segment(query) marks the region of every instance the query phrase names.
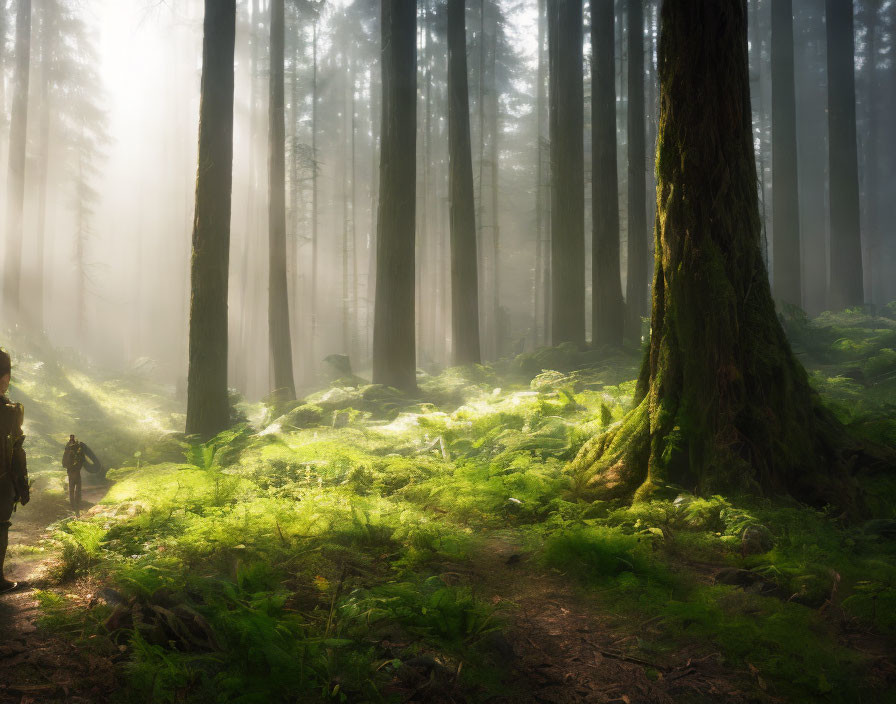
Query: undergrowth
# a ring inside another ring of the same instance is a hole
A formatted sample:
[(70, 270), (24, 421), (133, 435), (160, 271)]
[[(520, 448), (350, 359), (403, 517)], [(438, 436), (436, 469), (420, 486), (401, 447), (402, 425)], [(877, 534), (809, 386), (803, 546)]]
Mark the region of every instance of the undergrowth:
[[(401, 701), (428, 686), (481, 702), (505, 690), (510, 676), (495, 653), (495, 636), (513, 613), (479, 597), (475, 584), (459, 579), (491, 530), (511, 531), (541, 562), (591, 592), (624, 630), (651, 618), (654, 629), (640, 634), (637, 647), (645, 657), (665, 659), (684, 648), (702, 655), (716, 653), (751, 686), (794, 701), (877, 701), (882, 694), (867, 675), (870, 658), (846, 644), (846, 634), (892, 641), (896, 636), (895, 483), (891, 476), (862, 477), (875, 518), (858, 524), (775, 497), (694, 496), (681, 487), (666, 487), (654, 500), (632, 506), (588, 501), (564, 467), (587, 439), (619, 422), (631, 406), (639, 358), (633, 355), (582, 352), (565, 345), (486, 365), (421, 375), (416, 398), (350, 378), (292, 404), (236, 403), (237, 426), (204, 444), (171, 432), (179, 417), (156, 397), (135, 395), (152, 421), (136, 436), (122, 409), (107, 416), (123, 418), (105, 498), (81, 519), (57, 523), (55, 578), (64, 584), (89, 576), (113, 590), (79, 617), (51, 590), (40, 598), (49, 622), (67, 633), (100, 634), (126, 649), (126, 701)], [(784, 321), (821, 394), (850, 428), (870, 442), (896, 445), (894, 358), (896, 321), (855, 311), (810, 320), (789, 309)], [(20, 390), (37, 395), (46, 373), (48, 388), (93, 389), (95, 405), (124, 404), (126, 382), (101, 382), (102, 395), (88, 378), (28, 359)], [(42, 435), (36, 427), (38, 455), (50, 457), (55, 435)]]

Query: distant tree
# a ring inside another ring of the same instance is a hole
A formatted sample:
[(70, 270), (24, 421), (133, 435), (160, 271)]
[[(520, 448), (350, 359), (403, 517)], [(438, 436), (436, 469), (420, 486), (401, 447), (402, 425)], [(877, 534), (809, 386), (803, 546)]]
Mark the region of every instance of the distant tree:
[(373, 382), (408, 391), (416, 390), (415, 309), (414, 290), (415, 242), (416, 87), (416, 8), (413, 0), (382, 0), (381, 25), (382, 115), (379, 178), (379, 202), (377, 224), (376, 294), (373, 339)]
[(645, 499), (670, 484), (705, 494), (728, 489), (789, 494), (814, 504), (851, 504), (856, 494), (848, 470), (861, 453), (810, 386), (805, 371), (794, 356), (777, 316), (760, 247), (760, 226), (748, 80), (746, 3), (742, 0), (665, 0), (662, 8), (660, 58), (661, 101), (657, 159), (658, 208), (650, 347), (637, 384), (634, 409), (618, 426), (585, 444), (569, 470), (597, 496)]
[(285, 21), (284, 0), (271, 0), (269, 126), (269, 292), (268, 309), (270, 344), (275, 395), (284, 400), (295, 400), (295, 390), (290, 329), (289, 297), (287, 284), (285, 156), (284, 66), (285, 56), (284, 43)]
[(227, 312), (233, 149), (233, 115), (236, 0), (205, 0), (202, 71), (199, 125), (199, 144), (191, 270), (191, 288), (188, 387), (186, 433), (209, 437), (228, 427), (230, 418), (227, 384)]
[(852, 0), (826, 0), (826, 15), (828, 78), (828, 111), (830, 202), (830, 307), (840, 309), (864, 304), (864, 296), (859, 197), (858, 161), (856, 133), (855, 64), (855, 44)]
[(583, 82), (583, 10), (581, 0), (548, 0), (550, 112), (549, 118), (551, 153), (551, 254), (552, 313), (551, 336), (554, 345), (566, 342), (585, 345), (584, 184), (584, 140), (583, 133), (584, 111)]
[(452, 315), (452, 336), (454, 347), (454, 363), (459, 364), (480, 363), (480, 349), (478, 286), (475, 212), (471, 150), (464, 0), (447, 0), (448, 36), (449, 148), (450, 212)]
[(593, 345), (622, 345), (624, 322), (624, 305), (622, 297), (620, 269), (620, 247), (617, 156), (614, 42), (614, 0), (592, 0), (591, 9), (592, 79), (592, 228), (593, 232), (592, 257), (592, 327)]
[(627, 247), (628, 255), (626, 293), (626, 338), (640, 343), (642, 318), (647, 312), (648, 273), (647, 250), (646, 195), (646, 141), (644, 77), (644, 0), (627, 0), (628, 28), (628, 97), (627, 120), (628, 152), (628, 210)]
[(20, 311), (20, 290), (24, 203), (25, 197), (25, 172), (27, 137), (31, 34), (31, 0), (18, 0), (16, 18), (15, 43), (15, 58), (9, 140), (6, 208), (7, 212), (6, 227), (5, 271), (3, 284), (4, 298), (4, 309), (9, 317), (8, 324), (17, 321)]
[(779, 302), (802, 306), (798, 175), (795, 92), (794, 76), (793, 17), (791, 0), (775, 0), (771, 6), (772, 104), (772, 176), (774, 294)]

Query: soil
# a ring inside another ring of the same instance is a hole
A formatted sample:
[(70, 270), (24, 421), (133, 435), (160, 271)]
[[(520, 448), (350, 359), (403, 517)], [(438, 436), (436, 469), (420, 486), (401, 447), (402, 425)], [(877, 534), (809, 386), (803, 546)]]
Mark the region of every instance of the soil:
[[(0, 596), (0, 704), (31, 704), (39, 702), (82, 704), (104, 703), (117, 685), (113, 659), (99, 656), (42, 627), (39, 621), (40, 613), (35, 591), (47, 586), (46, 572), (53, 559), (33, 550), (47, 537), (47, 515), (43, 511), (39, 517), (31, 514), (27, 505), (13, 515), (9, 541), (10, 548), (4, 570), (7, 578), (21, 583), (17, 589)], [(83, 510), (87, 510), (104, 495), (107, 487), (85, 485), (82, 494)], [(75, 601), (81, 601), (85, 585), (74, 585)], [(56, 521), (69, 513), (49, 518)]]

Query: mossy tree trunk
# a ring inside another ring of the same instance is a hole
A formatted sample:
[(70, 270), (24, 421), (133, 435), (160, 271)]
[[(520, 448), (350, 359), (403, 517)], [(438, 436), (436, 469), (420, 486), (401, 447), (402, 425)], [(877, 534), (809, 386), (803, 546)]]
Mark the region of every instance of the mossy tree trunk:
[(806, 373), (794, 357), (777, 318), (760, 247), (760, 225), (751, 126), (746, 33), (746, 3), (741, 0), (666, 0), (663, 4), (659, 62), (661, 97), (657, 166), (658, 215), (650, 347), (638, 383), (635, 409), (617, 426), (586, 443), (568, 470), (596, 496), (644, 499), (669, 483), (702, 493), (725, 489), (772, 493), (785, 492), (812, 503), (849, 502), (853, 492), (846, 468), (854, 446), (809, 386)]
[(480, 363), (480, 349), (477, 256), (474, 192), (471, 147), (466, 50), (465, 10), (463, 0), (448, 0), (447, 4), (449, 157), (452, 330), (455, 364)]
[(232, 183), (235, 20), (235, 0), (205, 0), (197, 181), (192, 243), (188, 389), (186, 432), (207, 438), (229, 427), (230, 415), (227, 387), (228, 330), (227, 307)]

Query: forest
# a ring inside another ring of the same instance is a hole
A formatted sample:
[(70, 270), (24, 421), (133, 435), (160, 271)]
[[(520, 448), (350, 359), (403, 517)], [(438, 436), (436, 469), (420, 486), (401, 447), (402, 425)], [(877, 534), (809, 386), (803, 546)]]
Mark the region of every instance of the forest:
[(0, 0), (0, 704), (175, 702), (600, 704), (896, 702), (896, 228), (887, 208), (896, 192), (896, 0)]

